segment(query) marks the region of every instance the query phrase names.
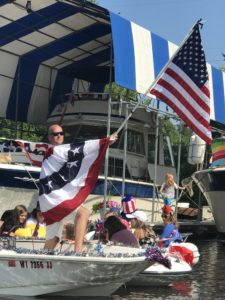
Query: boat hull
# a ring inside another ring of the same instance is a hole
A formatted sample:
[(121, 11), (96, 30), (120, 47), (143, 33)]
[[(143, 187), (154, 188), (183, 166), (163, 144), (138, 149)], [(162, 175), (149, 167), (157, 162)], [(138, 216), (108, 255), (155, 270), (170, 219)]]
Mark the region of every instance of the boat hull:
[(192, 177), (204, 195), (212, 212), (215, 222), (218, 233), (225, 235), (225, 217), (224, 219), (225, 211), (225, 183), (224, 185), (225, 179), (225, 168), (216, 168), (214, 169), (208, 169), (200, 171), (194, 173)]
[[(132, 257), (122, 257), (80, 256), (41, 255), (29, 254), (19, 254), (9, 250), (0, 250), (0, 272), (1, 276), (0, 287), (0, 295), (35, 296), (47, 294), (52, 294), (72, 296), (107, 296), (111, 294), (116, 290), (132, 276), (134, 276), (148, 267), (150, 263), (146, 261), (144, 255)], [(130, 247), (125, 250), (129, 252)], [(116, 249), (117, 253), (121, 250)]]
[(129, 285), (136, 286), (148, 286), (165, 285), (169, 284), (174, 280), (179, 280), (177, 279), (182, 278), (186, 275), (190, 274), (192, 271), (192, 267), (186, 262), (178, 259), (174, 257), (169, 256), (168, 258), (170, 259), (171, 263), (171, 269), (169, 269), (162, 265), (158, 263), (155, 263), (139, 274), (129, 282)]
[(191, 275), (192, 270), (190, 270), (190, 271), (178, 273), (173, 273), (171, 272), (170, 274), (166, 273), (165, 274), (161, 273), (157, 274), (147, 273), (143, 272), (136, 276), (135, 278), (130, 281), (128, 285), (133, 286), (162, 286), (169, 285), (175, 281), (177, 282), (180, 281), (184, 280), (184, 278), (189, 278)]

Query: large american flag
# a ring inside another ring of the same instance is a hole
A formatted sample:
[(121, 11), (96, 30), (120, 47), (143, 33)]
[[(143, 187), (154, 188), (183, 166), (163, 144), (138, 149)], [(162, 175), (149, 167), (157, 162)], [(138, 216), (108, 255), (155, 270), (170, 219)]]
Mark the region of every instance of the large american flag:
[(91, 192), (97, 180), (105, 155), (106, 150), (109, 144), (109, 138), (97, 140), (91, 140), (80, 143), (70, 145), (70, 144), (49, 147), (46, 152), (44, 162), (43, 160), (40, 176), (39, 204), (47, 225), (49, 225), (60, 221), (72, 212), (84, 202), (86, 198)]
[(208, 83), (208, 76), (204, 51), (201, 43), (201, 39), (199, 27), (199, 22), (193, 28), (191, 33), (184, 44), (180, 48), (174, 58), (169, 63), (162, 74), (151, 89), (150, 93), (154, 95), (171, 107), (188, 126), (200, 137), (210, 145), (212, 140), (211, 134), (210, 121), (210, 95)]

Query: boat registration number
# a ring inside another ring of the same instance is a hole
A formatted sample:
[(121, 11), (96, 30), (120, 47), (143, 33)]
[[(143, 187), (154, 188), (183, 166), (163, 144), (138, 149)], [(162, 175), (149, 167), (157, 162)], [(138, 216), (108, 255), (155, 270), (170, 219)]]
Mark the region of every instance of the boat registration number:
[(38, 269), (52, 269), (53, 267), (52, 262), (50, 261), (19, 261), (20, 265), (21, 268), (25, 268)]

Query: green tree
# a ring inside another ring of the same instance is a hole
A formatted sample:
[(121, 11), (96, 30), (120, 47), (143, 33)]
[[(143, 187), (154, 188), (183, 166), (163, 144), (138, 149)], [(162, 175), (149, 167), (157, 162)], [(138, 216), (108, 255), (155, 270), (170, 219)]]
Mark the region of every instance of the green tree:
[(32, 141), (38, 142), (36, 141), (42, 141), (46, 135), (46, 126), (30, 124), (31, 123), (17, 122), (16, 122), (12, 120), (4, 119), (0, 119), (0, 137), (2, 137), (10, 139), (20, 139)]
[[(127, 93), (127, 89), (124, 88), (119, 86), (114, 83), (112, 83), (112, 93), (116, 95), (120, 95), (121, 97), (125, 97)], [(129, 91), (129, 98), (132, 100), (136, 100), (137, 94), (138, 93), (130, 90)], [(104, 92), (109, 93), (110, 91), (110, 86), (108, 83), (105, 87), (105, 88)]]

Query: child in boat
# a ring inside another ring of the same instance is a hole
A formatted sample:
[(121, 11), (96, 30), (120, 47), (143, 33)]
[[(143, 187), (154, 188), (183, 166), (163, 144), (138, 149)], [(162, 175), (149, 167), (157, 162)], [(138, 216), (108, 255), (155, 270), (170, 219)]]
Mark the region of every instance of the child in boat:
[(126, 195), (122, 200), (122, 206), (123, 208), (122, 217), (130, 224), (131, 230), (139, 242), (140, 245), (153, 244), (156, 237), (155, 233), (154, 232), (151, 227), (146, 224), (147, 220), (147, 216), (145, 212), (140, 210), (136, 209), (136, 207), (134, 199), (131, 195)]
[[(66, 222), (63, 227), (61, 241), (61, 243), (66, 241), (70, 244), (75, 244), (75, 238), (74, 223)], [(84, 242), (88, 241), (88, 237), (90, 240), (90, 233), (93, 234), (93, 228), (94, 226), (91, 221), (88, 221), (87, 231), (84, 238)]]
[[(36, 207), (31, 213), (26, 223), (26, 228), (29, 233), (30, 238), (31, 237), (46, 238), (46, 225), (44, 221), (44, 217), (39, 207)], [(22, 229), (20, 234), (23, 234)], [(29, 231), (30, 228), (30, 233)]]
[(123, 220), (122, 222), (125, 222), (129, 224), (129, 227), (132, 232), (134, 232), (134, 226), (136, 225), (137, 221), (144, 223), (147, 221), (147, 216), (145, 212), (140, 210), (136, 209), (136, 207), (134, 199), (131, 195), (125, 195), (125, 196), (122, 200), (122, 204), (123, 210), (121, 214), (121, 216)]
[(135, 236), (139, 242), (140, 246), (144, 246), (149, 245), (147, 246), (154, 245), (155, 245), (156, 235), (156, 234), (152, 228), (152, 227), (148, 225), (144, 222), (141, 221), (137, 219), (136, 219), (134, 224), (133, 222), (133, 232)]
[(122, 223), (118, 217), (114, 216), (110, 216), (105, 220), (104, 225), (104, 229), (105, 233), (106, 241), (111, 241), (117, 243), (122, 243), (127, 246), (132, 246), (139, 247), (139, 245), (138, 241), (130, 230), (126, 229), (126, 226), (123, 224)]
[(20, 228), (25, 228), (26, 224), (27, 217), (28, 213), (26, 207), (23, 205), (18, 205), (12, 210), (6, 210), (3, 214), (1, 218), (1, 220), (0, 235), (9, 236), (16, 236), (16, 231)]
[(174, 216), (172, 208), (168, 205), (165, 205), (162, 210), (162, 219), (165, 226), (162, 233), (159, 238), (163, 240), (157, 244), (162, 247), (167, 247), (173, 242), (181, 242), (184, 240), (179, 232), (175, 216)]
[(162, 185), (159, 192), (162, 196), (164, 200), (164, 205), (167, 205), (172, 206), (173, 202), (172, 204), (173, 199), (175, 199), (175, 193), (177, 189), (184, 190), (185, 188), (186, 187), (181, 187), (179, 186), (175, 183), (173, 175), (169, 173), (168, 172), (165, 176), (165, 181)]
[(73, 223), (66, 222), (63, 227), (62, 235), (62, 239), (60, 240), (64, 241), (68, 241), (69, 243), (73, 243), (75, 242), (75, 238), (74, 225)]
[(105, 220), (110, 216), (115, 216), (119, 218), (122, 224), (124, 224), (126, 228), (127, 229), (131, 231), (131, 225), (129, 221), (123, 218), (122, 217), (120, 211), (120, 209), (116, 207), (111, 207), (107, 213), (106, 211), (106, 214), (104, 216), (104, 220)]

